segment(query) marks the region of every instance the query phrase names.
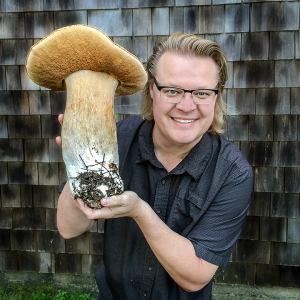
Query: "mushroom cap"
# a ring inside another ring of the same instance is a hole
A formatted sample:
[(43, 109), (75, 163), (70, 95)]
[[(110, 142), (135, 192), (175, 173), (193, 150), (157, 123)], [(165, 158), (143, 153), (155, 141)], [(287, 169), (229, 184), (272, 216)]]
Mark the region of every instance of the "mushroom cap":
[(66, 85), (64, 79), (70, 74), (82, 70), (91, 70), (97, 72), (104, 72), (108, 73), (119, 81), (115, 94), (116, 96), (133, 94), (143, 88), (147, 79), (147, 75), (144, 67), (137, 57), (132, 54), (122, 47), (115, 43), (101, 31), (96, 28), (90, 26), (78, 24), (61, 28), (53, 32), (31, 47), (26, 60), (26, 71), (31, 80), (37, 84), (46, 88), (58, 91), (66, 90)]

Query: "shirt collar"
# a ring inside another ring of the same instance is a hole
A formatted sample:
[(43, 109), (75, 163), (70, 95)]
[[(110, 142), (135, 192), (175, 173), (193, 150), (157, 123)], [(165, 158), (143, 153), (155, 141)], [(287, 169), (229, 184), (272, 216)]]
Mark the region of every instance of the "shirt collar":
[[(189, 153), (170, 173), (178, 175), (187, 172), (196, 180), (200, 178), (208, 161), (211, 156), (212, 150), (212, 135), (206, 132), (198, 143), (193, 147)], [(138, 140), (138, 154), (137, 158), (136, 163), (140, 163), (144, 161), (149, 161), (155, 166), (161, 168), (163, 167), (160, 162), (156, 158), (154, 150), (154, 146), (152, 136), (152, 132), (154, 124), (154, 120), (146, 120), (142, 126), (140, 132)]]

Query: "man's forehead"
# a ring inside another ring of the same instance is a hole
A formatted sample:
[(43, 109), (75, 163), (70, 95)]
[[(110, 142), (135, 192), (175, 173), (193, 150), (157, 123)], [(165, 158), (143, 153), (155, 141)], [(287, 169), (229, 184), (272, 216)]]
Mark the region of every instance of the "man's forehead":
[(198, 76), (200, 72), (201, 73), (206, 72), (206, 75), (213, 76), (218, 80), (219, 78), (218, 65), (210, 56), (191, 55), (169, 52), (165, 52), (159, 59), (155, 67), (155, 76), (163, 75), (181, 75), (186, 72), (189, 76), (191, 72)]

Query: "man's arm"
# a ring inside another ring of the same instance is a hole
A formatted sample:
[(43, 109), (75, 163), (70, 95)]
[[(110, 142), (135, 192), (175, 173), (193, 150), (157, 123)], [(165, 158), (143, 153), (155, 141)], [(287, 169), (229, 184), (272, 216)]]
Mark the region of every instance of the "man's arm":
[(91, 220), (99, 218), (106, 218), (104, 219), (123, 217), (131, 217), (136, 221), (143, 233), (147, 241), (157, 258), (165, 269), (177, 284), (187, 291), (197, 291), (203, 288), (212, 278), (218, 267), (198, 257), (192, 244), (188, 239), (174, 232), (161, 220), (147, 203), (141, 199), (133, 192), (126, 192), (121, 195), (102, 199), (101, 203), (104, 207), (98, 210), (92, 210), (81, 200), (77, 200), (80, 208), (87, 218)]
[(90, 229), (93, 225), (95, 221), (87, 219), (86, 215), (80, 210), (77, 202), (74, 198), (70, 191), (69, 182), (67, 182), (60, 196), (58, 201), (57, 214), (57, 227), (61, 235), (66, 239), (72, 238), (77, 236)]

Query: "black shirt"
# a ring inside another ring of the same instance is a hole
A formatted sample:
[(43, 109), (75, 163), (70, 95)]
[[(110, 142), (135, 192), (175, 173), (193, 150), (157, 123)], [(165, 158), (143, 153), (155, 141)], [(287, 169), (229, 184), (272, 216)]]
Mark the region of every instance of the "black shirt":
[[(124, 181), (125, 190), (130, 190), (136, 192), (140, 198), (149, 203), (158, 216), (174, 231), (189, 239), (193, 244), (197, 256), (213, 264), (221, 266), (227, 265), (231, 254), (233, 245), (240, 233), (248, 210), (252, 185), (252, 170), (237, 148), (221, 135), (204, 134), (201, 140), (175, 169), (168, 173), (155, 156), (152, 138), (152, 132), (154, 121), (143, 121), (138, 115), (124, 119), (117, 124), (121, 176)], [(96, 277), (99, 288), (99, 299), (111, 300), (130, 299), (172, 300), (211, 299), (211, 282), (198, 292), (186, 292), (174, 282), (156, 258), (135, 221), (129, 217), (109, 220), (105, 221), (104, 252), (104, 266), (97, 272)]]

